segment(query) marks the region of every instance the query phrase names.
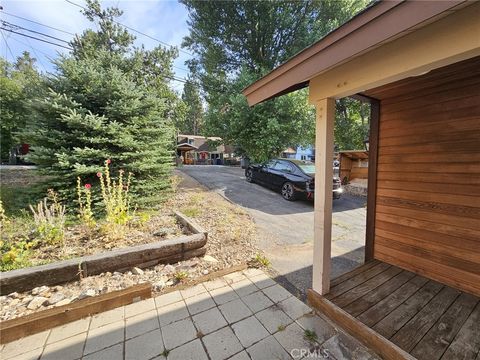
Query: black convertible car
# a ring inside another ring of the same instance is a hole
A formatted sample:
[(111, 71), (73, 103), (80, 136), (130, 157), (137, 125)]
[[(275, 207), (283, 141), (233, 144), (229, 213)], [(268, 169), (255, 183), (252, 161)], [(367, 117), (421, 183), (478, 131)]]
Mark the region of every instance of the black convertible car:
[[(291, 201), (295, 200), (302, 196), (308, 199), (313, 199), (314, 189), (315, 163), (309, 161), (288, 159), (274, 159), (263, 165), (251, 164), (245, 171), (245, 175), (248, 182), (253, 182), (258, 183), (277, 191), (280, 191), (284, 199)], [(339, 177), (333, 177), (333, 199), (339, 199), (343, 191)]]

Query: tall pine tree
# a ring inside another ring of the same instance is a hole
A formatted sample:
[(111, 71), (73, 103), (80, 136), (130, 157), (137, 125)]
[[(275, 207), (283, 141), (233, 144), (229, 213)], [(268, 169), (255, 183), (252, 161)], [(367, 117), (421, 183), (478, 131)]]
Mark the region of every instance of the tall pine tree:
[(123, 13), (116, 8), (102, 9), (96, 0), (87, 2), (87, 9), (83, 12), (89, 20), (97, 24), (98, 31), (87, 30), (70, 44), (74, 49), (70, 55), (61, 57), (55, 62), (57, 70), (48, 80), (50, 91), (46, 98), (36, 104), (36, 120), (28, 132), (32, 149), (30, 159), (39, 166), (40, 170), (49, 176), (48, 185), (57, 189), (64, 198), (74, 199), (77, 176), (93, 184), (97, 181), (96, 173), (102, 170), (105, 159), (110, 159), (113, 171), (121, 169), (134, 174), (132, 190), (135, 202), (141, 206), (152, 206), (161, 201), (170, 187), (170, 179), (173, 160), (174, 129), (172, 124), (179, 101), (168, 85), (168, 78), (172, 76), (172, 62), (177, 52), (158, 47), (150, 51), (133, 47), (134, 37), (114, 20)]
[(187, 134), (197, 135), (201, 132), (203, 123), (203, 108), (199, 90), (199, 85), (191, 79), (188, 79), (184, 86), (183, 91), (182, 98), (187, 108), (185, 117), (183, 121), (177, 125), (180, 132)]

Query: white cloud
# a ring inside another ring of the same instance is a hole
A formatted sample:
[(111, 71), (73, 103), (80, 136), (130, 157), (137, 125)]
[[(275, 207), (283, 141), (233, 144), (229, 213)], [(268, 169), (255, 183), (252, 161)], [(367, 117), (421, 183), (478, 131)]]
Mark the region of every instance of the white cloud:
[[(122, 23), (169, 44), (180, 47), (183, 37), (189, 33), (186, 24), (187, 12), (184, 6), (175, 1), (103, 1), (102, 6), (117, 6), (125, 12), (119, 20)], [(33, 1), (3, 0), (2, 5), (5, 12), (13, 14), (73, 33), (80, 33), (93, 25), (81, 14), (79, 8), (63, 0)], [(2, 32), (7, 38), (8, 45), (16, 57), (24, 50), (32, 51), (31, 46), (36, 49), (36, 56), (51, 72), (52, 68), (47, 57), (54, 57), (57, 51), (65, 51), (50, 45), (3, 31)], [(9, 22), (67, 40), (71, 39), (70, 35), (66, 34), (0, 13), (1, 19)], [(148, 49), (158, 45), (158, 42), (136, 33), (137, 39), (137, 44), (144, 44)], [(175, 62), (176, 67), (186, 68), (184, 63), (190, 56), (180, 51), (180, 56)], [(10, 59), (12, 56), (1, 38), (0, 53)], [(186, 71), (175, 68), (176, 76), (184, 78), (188, 75)], [(77, 3), (85, 5), (84, 0), (71, 0)]]

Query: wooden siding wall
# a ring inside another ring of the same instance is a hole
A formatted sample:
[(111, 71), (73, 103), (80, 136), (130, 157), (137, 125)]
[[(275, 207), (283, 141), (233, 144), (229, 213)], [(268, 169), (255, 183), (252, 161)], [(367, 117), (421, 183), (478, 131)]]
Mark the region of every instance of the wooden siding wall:
[(405, 80), (370, 91), (368, 95), (380, 99), (380, 117), (374, 249), (374, 258), (390, 263), (476, 295), (480, 297), (480, 57), (433, 71), (425, 75)]

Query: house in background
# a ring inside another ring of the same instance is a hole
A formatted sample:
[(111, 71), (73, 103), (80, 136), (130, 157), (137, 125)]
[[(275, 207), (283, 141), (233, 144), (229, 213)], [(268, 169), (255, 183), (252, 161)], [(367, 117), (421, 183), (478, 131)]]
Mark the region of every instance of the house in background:
[(221, 144), (223, 138), (217, 137), (208, 137), (193, 135), (179, 134), (177, 137), (177, 156), (178, 162), (188, 165), (221, 165), (225, 164), (232, 165), (237, 165), (239, 159), (233, 155), (235, 155), (233, 146)]
[(296, 150), (295, 159), (298, 160), (302, 160), (315, 161), (315, 148), (312, 146), (305, 147), (299, 146)]
[(296, 150), (291, 147), (289, 147), (283, 151), (280, 155), (281, 158), (291, 159), (295, 159), (296, 151)]
[[(343, 25), (242, 91), (251, 105), (309, 86), (309, 102), (316, 107), (316, 157), (313, 268), (312, 288), (307, 293), (311, 304), (386, 359), (479, 359), (480, 347), (480, 9), (480, 1), (378, 1)], [(370, 103), (371, 113), (369, 155), (365, 265), (331, 280), (332, 201), (330, 160), (333, 156), (333, 139), (336, 100), (349, 96)]]

